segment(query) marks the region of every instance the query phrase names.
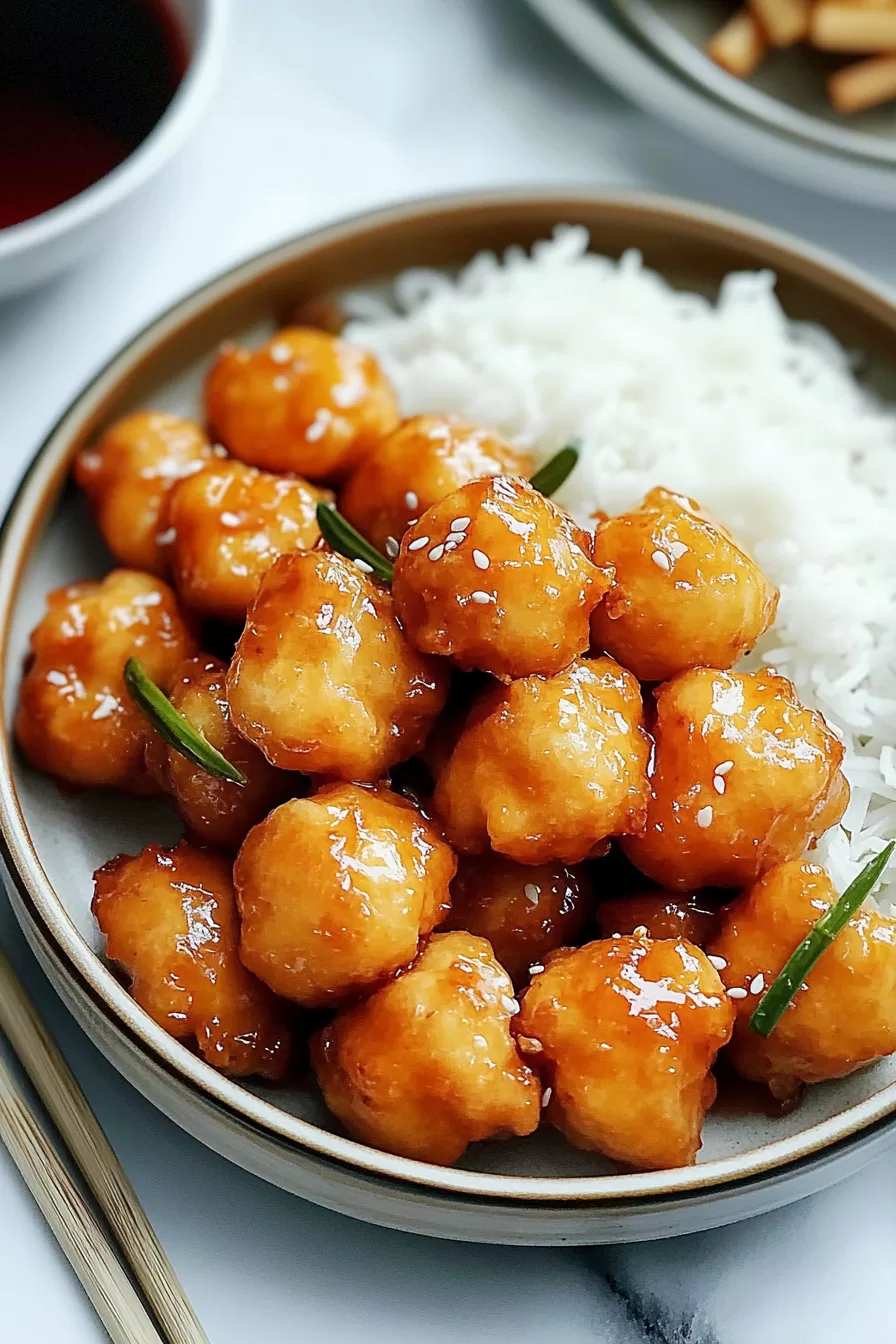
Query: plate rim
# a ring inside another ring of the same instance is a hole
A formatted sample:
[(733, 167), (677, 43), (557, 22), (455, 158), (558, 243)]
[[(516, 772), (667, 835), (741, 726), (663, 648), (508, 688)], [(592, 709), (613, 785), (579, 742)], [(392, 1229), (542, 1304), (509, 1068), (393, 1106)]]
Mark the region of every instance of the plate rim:
[[(12, 735), (5, 721), (0, 740), (0, 854), (20, 896), (36, 910), (40, 923), (115, 1019), (149, 1052), (227, 1109), (304, 1149), (386, 1178), (472, 1196), (528, 1201), (603, 1201), (702, 1191), (768, 1171), (822, 1150), (896, 1112), (896, 1083), (795, 1135), (735, 1155), (668, 1171), (581, 1177), (508, 1176), (440, 1166), (384, 1153), (292, 1115), (222, 1075), (168, 1035), (134, 1001), (79, 931), (45, 872), (28, 831), (14, 783)], [(712, 230), (719, 239), (779, 255), (798, 269), (818, 272), (896, 326), (896, 293), (857, 268), (786, 233), (723, 210), (649, 192), (612, 192), (571, 187), (435, 195), (349, 216), (254, 255), (186, 295), (128, 340), (73, 399), (38, 449), (11, 500), (0, 529), (0, 690), (5, 704), (9, 638), (22, 572), (69, 473), (71, 434), (129, 370), (206, 307), (239, 292), (285, 263), (321, 252), (340, 240), (360, 240), (392, 225), (464, 219), (481, 210), (500, 206), (508, 213), (556, 206), (557, 218), (585, 209), (638, 218)]]

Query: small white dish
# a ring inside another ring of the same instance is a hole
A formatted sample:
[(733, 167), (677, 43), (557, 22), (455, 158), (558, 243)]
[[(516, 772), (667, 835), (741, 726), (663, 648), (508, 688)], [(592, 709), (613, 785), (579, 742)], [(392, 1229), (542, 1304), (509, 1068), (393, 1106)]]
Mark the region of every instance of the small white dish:
[(714, 97), (778, 131), (783, 131), (823, 148), (896, 167), (896, 106), (892, 103), (849, 117), (837, 113), (826, 98), (825, 75), (851, 58), (838, 58), (801, 46), (771, 54), (750, 80), (737, 79), (705, 55), (704, 45), (729, 14), (725, 6), (708, 0), (615, 0), (616, 7), (635, 31), (667, 61)]
[(177, 13), (188, 47), (187, 69), (167, 109), (145, 139), (117, 166), (93, 184), (55, 208), (0, 230), (0, 299), (34, 287), (66, 269), (99, 244), (121, 208), (155, 176), (189, 137), (206, 107), (221, 68), (230, 0), (178, 0)]
[(529, 5), (594, 70), (627, 97), (663, 122), (674, 126), (728, 158), (734, 158), (778, 179), (825, 194), (887, 208), (896, 205), (896, 166), (822, 148), (781, 128), (775, 129), (744, 111), (720, 100), (659, 59), (620, 19), (611, 0), (526, 0)]

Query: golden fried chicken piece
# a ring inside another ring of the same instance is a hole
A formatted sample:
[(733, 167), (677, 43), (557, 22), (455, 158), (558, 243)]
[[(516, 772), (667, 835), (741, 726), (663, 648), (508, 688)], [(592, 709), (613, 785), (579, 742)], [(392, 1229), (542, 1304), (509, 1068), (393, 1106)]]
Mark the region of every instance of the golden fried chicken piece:
[(114, 570), (102, 580), (87, 580), (53, 591), (47, 598), (47, 612), (31, 634), (31, 653), (21, 686), (15, 725), (16, 739), (32, 766), (79, 786), (109, 787), (143, 795), (157, 791), (143, 761), (150, 728), (125, 689), (122, 672), (128, 656), (138, 656), (151, 678), (166, 692), (180, 663), (196, 650), (196, 641), (168, 585), (151, 575), (130, 570)]
[(328, 1005), (368, 989), (408, 964), (416, 956), (419, 941), (443, 919), (449, 906), (449, 884), (457, 867), (454, 855), (433, 826), (408, 801), (384, 788), (370, 789), (347, 783), (324, 786), (314, 797), (285, 802), (249, 833), (237, 858), (234, 877), (242, 922), (241, 956), (245, 964), (276, 992), (308, 1007)]
[(517, 1008), (510, 980), (484, 939), (457, 932), (434, 935), (412, 968), (359, 1005), (341, 1011), (312, 1043), (312, 1062), (326, 1103), (355, 1139), (409, 1158), (447, 1165), (457, 1160), (470, 1143), (500, 1134), (527, 1135), (539, 1124), (541, 1089), (536, 1077), (519, 1055), (510, 1032), (510, 1021)]
[(170, 851), (152, 843), (137, 856), (120, 855), (96, 871), (92, 910), (107, 941), (107, 955), (129, 972), (133, 999), (175, 1039), (195, 1038), (200, 1053), (209, 1064), (232, 1076), (258, 1075), (273, 1080), (283, 1079), (289, 1067), (293, 1044), (282, 1004), (241, 964), (238, 949), (239, 930), (229, 860), (182, 840)]
[(489, 940), (496, 958), (518, 987), (528, 982), (530, 965), (542, 963), (550, 952), (576, 941), (592, 914), (590, 881), (584, 869), (566, 867), (559, 863), (534, 866), (522, 865), (494, 853), (475, 858), (461, 858), (451, 889), (451, 910), (442, 928), (465, 931)]
[(423, 652), (448, 656), (460, 667), (482, 669), (505, 681), (534, 674), (554, 675), (590, 646), (589, 616), (610, 585), (611, 575), (591, 562), (591, 537), (563, 511), (519, 477), (493, 476), (460, 487), (431, 508), (404, 535), (395, 565), (393, 588), (397, 615), (412, 642)]
[(402, 424), (372, 449), (348, 479), (339, 498), (339, 510), (379, 551), (395, 553), (406, 528), (457, 488), (477, 479), (500, 474), (530, 476), (534, 463), (529, 455), (515, 448), (491, 432), (449, 416), (419, 415)]
[(719, 921), (719, 904), (701, 891), (686, 893), (645, 888), (601, 899), (597, 904), (596, 919), (602, 938), (608, 938), (614, 934), (629, 935), (641, 927), (654, 940), (683, 939), (704, 949), (717, 930)]
[(374, 356), (360, 347), (311, 327), (286, 327), (253, 351), (226, 344), (207, 376), (205, 391), (206, 414), (213, 430), (234, 456), (253, 466), (281, 472), (295, 472), (313, 481), (343, 478), (400, 421), (395, 394)]
[(640, 690), (633, 676), (609, 658), (577, 662), (554, 678), (531, 676), (485, 692), (474, 707), (437, 782), (434, 803), (451, 843), (463, 854), (482, 854), (490, 847), (524, 864), (577, 863), (594, 852), (605, 838), (641, 829), (649, 791), (647, 775), (650, 741), (643, 729)]
[(160, 787), (172, 797), (188, 832), (199, 843), (236, 852), (250, 828), (259, 822), (296, 787), (296, 779), (270, 765), (259, 750), (237, 733), (231, 722), (225, 690), (226, 665), (216, 658), (202, 654), (185, 660), (175, 671), (169, 697), (175, 708), (234, 766), (246, 775), (246, 784), (238, 784), (217, 778), (192, 763), (156, 733), (150, 733), (146, 751), (147, 766)]
[(285, 555), (264, 575), (236, 649), (227, 678), (228, 697), (235, 726), (277, 767), (373, 783), (393, 765), (420, 750), (446, 699), (448, 667), (417, 652), (408, 642), (393, 615), (392, 598), (341, 555), (318, 551)]
[(74, 466), (74, 479), (87, 495), (105, 543), (121, 564), (163, 576), (168, 573), (165, 539), (164, 505), (171, 488), (179, 481), (202, 469), (216, 454), (201, 426), (175, 415), (153, 411), (142, 411), (122, 418), (109, 427), (97, 443), (79, 453)]
[(637, 509), (601, 522), (594, 538), (594, 562), (615, 568), (615, 579), (609, 594), (592, 615), (593, 646), (607, 651), (642, 681), (662, 681), (692, 667), (728, 668), (753, 647), (775, 618), (779, 594), (753, 559), (738, 546), (724, 527), (705, 515), (694, 500), (659, 487), (650, 491)]
[(798, 856), (843, 815), (848, 799), (848, 786), (839, 768), (845, 751), (820, 714), (802, 706), (790, 681), (769, 671), (737, 673), (702, 668), (683, 673), (656, 690), (655, 758), (645, 830), (622, 841), (626, 854), (641, 871), (669, 888), (688, 889), (704, 886), (742, 887), (781, 861)]
[(736, 994), (737, 1019), (728, 1057), (738, 1072), (749, 1080), (766, 1083), (778, 1097), (792, 1096), (800, 1084), (839, 1078), (872, 1061), (896, 1051), (896, 920), (867, 905), (857, 912), (808, 974), (804, 983), (766, 1040), (749, 1028), (749, 1020), (762, 995), (807, 933), (838, 897), (827, 871), (815, 863), (795, 860), (774, 867), (724, 911), (721, 929), (709, 950), (728, 964), (719, 972), (726, 986)]
[(320, 536), (316, 518), (316, 504), (332, 495), (296, 477), (278, 476), (232, 460), (214, 463), (178, 485), (171, 493), (166, 516), (172, 536), (170, 550), (173, 580), (183, 602), (202, 615), (240, 623), (264, 573), (282, 553), (313, 548)]
[(662, 1169), (693, 1164), (700, 1145), (703, 1119), (717, 1092), (710, 1070), (718, 1050), (730, 1039), (735, 1011), (713, 966), (699, 949), (685, 940), (652, 941), (645, 937), (621, 937), (593, 942), (580, 949), (557, 951), (522, 996), (522, 1010), (514, 1025), (529, 1047), (539, 1042), (538, 1066), (551, 1090), (546, 1116), (577, 1147), (599, 1151), (619, 1162), (642, 1169)]

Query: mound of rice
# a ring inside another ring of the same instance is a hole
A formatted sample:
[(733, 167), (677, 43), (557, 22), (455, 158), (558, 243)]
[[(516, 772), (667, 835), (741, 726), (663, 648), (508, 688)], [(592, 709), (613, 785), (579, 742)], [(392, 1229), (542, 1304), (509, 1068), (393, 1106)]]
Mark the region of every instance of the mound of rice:
[(616, 262), (587, 252), (588, 236), (582, 228), (563, 227), (532, 251), (477, 256), (455, 281), (432, 271), (408, 271), (398, 278), (389, 300), (361, 294), (349, 299), (350, 336), (376, 352), (397, 387), (404, 414), (447, 410), (492, 427), (544, 460), (572, 438), (581, 441), (583, 458), (558, 498), (585, 524), (596, 508), (615, 513), (635, 504), (658, 483), (690, 494), (725, 521), (782, 590), (778, 619), (749, 662), (768, 662), (792, 679), (806, 702), (820, 709), (847, 744), (846, 770), (853, 796), (842, 824), (827, 834), (816, 853), (841, 889), (896, 830), (896, 410), (873, 399), (855, 380), (847, 355), (827, 332), (790, 322), (775, 299), (772, 273), (729, 274), (716, 301), (674, 290), (632, 251)]

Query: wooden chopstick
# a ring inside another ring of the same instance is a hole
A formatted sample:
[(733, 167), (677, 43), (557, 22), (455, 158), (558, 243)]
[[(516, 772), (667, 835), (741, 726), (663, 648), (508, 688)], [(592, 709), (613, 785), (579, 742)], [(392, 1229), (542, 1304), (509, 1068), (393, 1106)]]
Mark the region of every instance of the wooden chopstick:
[[(117, 1243), (170, 1344), (210, 1344), (131, 1184), (67, 1063), (44, 1025), (5, 953), (0, 947), (0, 1028), (5, 1033), (115, 1236)], [(158, 1344), (158, 1333), (145, 1337)], [(136, 1344), (144, 1338), (140, 1335), (126, 1344)]]
[(77, 1275), (114, 1344), (163, 1344), (135, 1289), (109, 1243), (88, 1204), (41, 1127), (5, 1061), (0, 1058), (0, 1136), (51, 1229)]

